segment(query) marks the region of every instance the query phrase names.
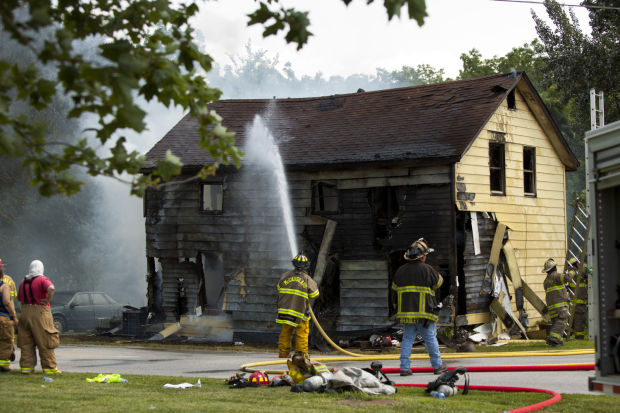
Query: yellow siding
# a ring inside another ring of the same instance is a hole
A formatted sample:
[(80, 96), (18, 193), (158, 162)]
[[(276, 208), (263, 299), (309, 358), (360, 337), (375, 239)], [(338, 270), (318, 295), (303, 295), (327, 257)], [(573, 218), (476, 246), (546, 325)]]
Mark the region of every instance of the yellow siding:
[[(487, 123), (455, 168), (455, 177), (457, 184), (464, 184), (466, 193), (475, 195), (474, 199), (469, 201), (456, 200), (457, 208), (465, 211), (494, 212), (498, 220), (508, 226), (509, 236), (514, 247), (521, 275), (544, 301), (545, 296), (542, 284), (545, 275), (540, 271), (546, 259), (552, 257), (559, 263), (564, 262), (566, 247), (565, 168), (542, 129), (534, 117), (520, 94), (516, 92), (516, 111), (509, 110), (505, 101)], [(495, 196), (490, 194), (489, 151), (489, 142), (491, 135), (489, 131), (506, 132), (505, 154), (506, 196)], [(524, 197), (523, 164), (523, 146), (536, 147), (536, 197)], [(526, 302), (526, 307), (533, 327), (540, 317), (534, 308)]]

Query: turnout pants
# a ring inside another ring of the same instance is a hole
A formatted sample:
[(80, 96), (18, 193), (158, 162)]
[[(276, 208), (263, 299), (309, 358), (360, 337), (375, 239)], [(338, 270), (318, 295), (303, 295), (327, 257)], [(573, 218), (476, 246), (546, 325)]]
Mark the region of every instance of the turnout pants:
[(18, 336), (17, 343), (21, 350), (20, 366), (22, 373), (32, 373), (37, 362), (35, 350), (35, 346), (38, 350), (42, 368), (44, 373), (58, 373), (54, 350), (59, 344), (59, 333), (53, 325), (53, 318), (49, 307), (45, 306), (27, 304), (22, 306), (21, 314), (18, 326)]
[(561, 344), (563, 341), (563, 335), (567, 327), (568, 327), (569, 313), (568, 309), (565, 307), (561, 307), (557, 309), (557, 316), (551, 318), (552, 325), (550, 331), (548, 339), (556, 343)]
[(580, 338), (584, 338), (585, 329), (587, 316), (587, 305), (581, 304), (576, 304), (575, 309), (575, 313), (573, 319), (573, 333), (576, 337)]
[(0, 370), (9, 371), (10, 369), (10, 358), (13, 351), (14, 333), (14, 322), (8, 318), (0, 315)]
[(287, 356), (290, 352), (292, 347), (292, 342), (293, 332), (295, 335), (295, 352), (308, 353), (309, 320), (305, 321), (301, 321), (296, 328), (287, 324), (283, 324), (279, 338), (278, 347), (280, 355), (286, 354)]

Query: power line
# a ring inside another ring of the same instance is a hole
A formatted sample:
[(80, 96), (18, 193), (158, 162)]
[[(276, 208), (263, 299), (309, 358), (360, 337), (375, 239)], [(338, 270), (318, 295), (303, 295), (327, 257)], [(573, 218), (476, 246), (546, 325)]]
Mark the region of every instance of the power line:
[[(589, 9), (614, 10), (620, 11), (620, 6), (614, 6), (594, 5), (572, 4), (559, 3), (560, 6), (567, 7), (581, 7)], [(536, 4), (544, 4), (544, 1), (524, 0), (492, 0), (490, 1), (505, 2), (519, 3)]]

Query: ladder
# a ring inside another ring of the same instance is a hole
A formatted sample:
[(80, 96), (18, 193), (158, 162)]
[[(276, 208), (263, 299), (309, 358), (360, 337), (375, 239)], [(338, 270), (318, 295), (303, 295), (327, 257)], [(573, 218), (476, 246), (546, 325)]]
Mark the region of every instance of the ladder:
[(566, 275), (571, 267), (568, 261), (572, 258), (576, 259), (577, 265), (574, 272), (578, 275), (574, 281), (576, 285), (575, 292), (570, 298), (569, 310), (570, 315), (567, 332), (569, 338), (572, 333), (574, 313), (577, 297), (576, 291), (584, 274), (582, 270), (587, 254), (587, 243), (589, 227), (589, 215), (583, 201), (577, 196), (571, 205), (573, 208), (573, 215), (570, 222), (570, 230), (568, 240), (567, 252), (565, 256), (564, 269), (563, 273)]

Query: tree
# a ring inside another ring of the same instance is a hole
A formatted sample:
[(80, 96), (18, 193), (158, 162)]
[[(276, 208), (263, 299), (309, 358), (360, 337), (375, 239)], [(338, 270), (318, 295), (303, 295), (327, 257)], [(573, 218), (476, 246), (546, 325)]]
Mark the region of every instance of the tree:
[[(6, 60), (0, 60), (0, 154), (22, 160), (40, 194), (46, 197), (58, 193), (71, 195), (79, 192), (84, 182), (76, 177), (75, 167), (81, 167), (92, 176), (102, 175), (116, 177), (123, 173), (133, 175), (132, 194), (142, 194), (147, 185), (156, 185), (180, 173), (182, 165), (178, 157), (169, 152), (150, 176), (144, 176), (139, 173), (145, 159), (138, 152), (128, 149), (126, 131), (142, 132), (145, 127), (141, 102), (155, 100), (167, 106), (180, 106), (197, 119), (200, 135), (200, 144), (209, 154), (214, 162), (204, 166), (196, 176), (202, 178), (214, 173), (220, 163), (240, 165), (242, 153), (234, 146), (234, 135), (221, 125), (221, 118), (207, 106), (221, 96), (220, 90), (207, 86), (204, 75), (211, 70), (213, 62), (210, 56), (201, 52), (195, 42), (189, 20), (198, 10), (198, 4), (192, 0), (176, 5), (170, 0), (3, 0), (0, 4), (1, 29), (23, 48), (31, 53), (35, 62), (46, 66), (45, 73), (36, 64), (22, 65)], [(278, 0), (264, 0), (249, 17), (249, 24), (264, 24), (264, 37), (284, 31), (286, 40), (302, 47), (311, 35), (307, 13), (293, 9), (277, 8)], [(40, 111), (48, 107), (56, 94), (69, 97), (72, 105), (67, 117), (80, 121), (85, 127), (75, 141), (50, 141), (47, 126), (41, 122), (34, 122), (22, 111), (14, 110), (21, 105)], [(389, 18), (399, 16), (403, 6), (407, 4), (409, 16), (422, 25), (425, 15), (425, 0), (384, 0)], [(94, 57), (88, 53), (88, 49), (95, 49)]]
[(620, 14), (617, 8), (619, 3), (615, 0), (593, 0), (583, 1), (582, 5), (589, 6), (590, 24), (592, 31), (590, 36), (583, 33), (573, 12), (569, 9), (568, 15), (556, 0), (545, 0), (545, 9), (553, 25), (549, 25), (533, 12), (537, 32), (542, 43), (545, 67), (543, 81), (545, 85), (556, 85), (563, 103), (573, 102), (575, 119), (579, 128), (577, 134), (582, 138), (584, 132), (589, 129), (590, 112), (589, 97), (589, 89), (594, 88), (605, 93), (605, 109), (607, 121), (620, 119), (620, 43)]

